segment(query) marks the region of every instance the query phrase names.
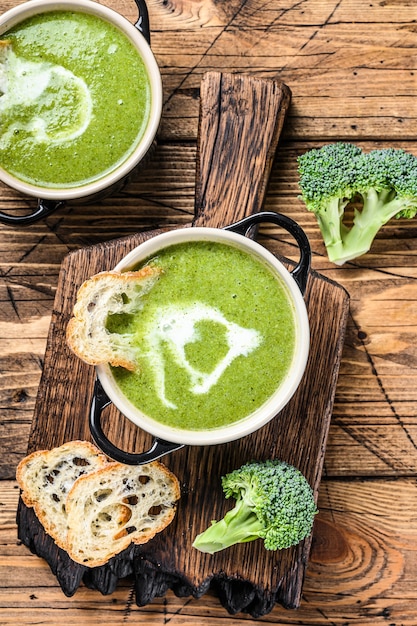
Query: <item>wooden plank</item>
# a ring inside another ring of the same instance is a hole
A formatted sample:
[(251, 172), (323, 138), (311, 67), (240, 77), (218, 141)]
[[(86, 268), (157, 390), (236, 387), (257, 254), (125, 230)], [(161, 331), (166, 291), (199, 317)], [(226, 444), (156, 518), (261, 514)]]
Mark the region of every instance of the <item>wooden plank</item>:
[[(196, 138), (198, 122), (198, 92), (202, 74), (211, 70), (246, 72), (262, 77), (279, 78), (291, 88), (294, 94), (293, 105), (285, 130), (285, 137), (291, 140), (357, 138), (413, 139), (417, 133), (417, 119), (413, 102), (416, 92), (413, 58), (410, 52), (414, 43), (413, 24), (415, 9), (407, 0), (393, 3), (377, 3), (358, 7), (356, 0), (348, 0), (338, 4), (312, 0), (284, 8), (279, 0), (273, 0), (266, 5), (254, 0), (243, 5), (239, 0), (223, 3), (188, 0), (171, 0), (165, 3), (154, 1), (149, 3), (152, 48), (161, 70), (164, 88), (164, 106), (160, 137), (165, 140)], [(119, 11), (131, 21), (135, 21), (137, 14), (133, 1), (117, 0), (105, 3)], [(3, 11), (15, 5), (15, 0), (2, 0)]]
[[(248, 72), (264, 77), (279, 77), (294, 91), (293, 106), (283, 135), (291, 140), (358, 138), (414, 139), (416, 128), (415, 108), (413, 104), (416, 88), (412, 57), (409, 52), (414, 36), (412, 23), (415, 16), (408, 2), (382, 3), (361, 7), (359, 21), (357, 2), (350, 0), (336, 6), (325, 2), (309, 1), (283, 8), (279, 0), (266, 4), (251, 2), (242, 6), (240, 2), (212, 3), (171, 2), (167, 5), (150, 5), (151, 27), (154, 23), (152, 47), (161, 68), (166, 94), (161, 136), (165, 138), (189, 138), (195, 136), (197, 127), (199, 82), (204, 72), (214, 69)], [(384, 36), (381, 40), (380, 29), (373, 24), (383, 24)], [(401, 86), (397, 78), (401, 71)]]
[(203, 599), (178, 598), (171, 592), (146, 607), (138, 607), (132, 600), (133, 578), (129, 576), (121, 581), (112, 595), (105, 596), (82, 585), (74, 597), (66, 598), (45, 561), (29, 553), (26, 547), (16, 543), (15, 511), (19, 493), (15, 481), (2, 481), (0, 495), (0, 542), (3, 547), (0, 559), (0, 603), (2, 624), (15, 624), (18, 617), (21, 624), (76, 624), (112, 624), (130, 621), (140, 624), (160, 625), (172, 622), (184, 626), (226, 626), (242, 624), (302, 624), (306, 626), (322, 626), (324, 621), (335, 624), (357, 623), (384, 626), (388, 623), (414, 626), (417, 609), (415, 590), (417, 584), (415, 512), (417, 505), (417, 487), (414, 478), (407, 479), (349, 480), (323, 480), (319, 494), (319, 513), (316, 520), (309, 564), (306, 575), (300, 609), (289, 611), (277, 606), (259, 621), (241, 615), (235, 617), (226, 614), (214, 592), (208, 592)]
[[(302, 5), (296, 4), (288, 6), (274, 0), (266, 4), (258, 0), (243, 4), (240, 0), (228, 0), (227, 4), (218, 3), (213, 0), (172, 0), (165, 2), (158, 0), (147, 0), (151, 23), (151, 32), (178, 30), (203, 30), (219, 26), (226, 27), (232, 23), (241, 28), (259, 28), (268, 29), (274, 26), (278, 27), (282, 24), (287, 26), (296, 25), (300, 27), (314, 25), (319, 28), (324, 24), (340, 24), (345, 27), (352, 24), (367, 25), (371, 28), (382, 23), (386, 26), (404, 24), (406, 32), (412, 33), (412, 29), (408, 28), (414, 17), (413, 11), (414, 5), (408, 0), (398, 0), (394, 3), (360, 5), (362, 11), (358, 20), (358, 0), (348, 0), (336, 6), (324, 0), (306, 0)], [(113, 2), (101, 0), (100, 4), (106, 4), (117, 10), (133, 22), (137, 19), (137, 8), (131, 0), (114, 0)], [(16, 5), (16, 0), (2, 0), (3, 12)]]
[[(42, 264), (46, 285), (55, 278), (55, 288), (61, 261), (68, 251), (137, 232), (176, 225), (183, 226), (190, 223), (194, 216), (196, 161), (196, 144), (159, 144), (149, 162), (122, 191), (100, 202), (90, 204), (72, 203), (51, 215), (45, 221), (22, 230), (2, 227), (3, 238), (0, 242), (0, 267), (11, 285), (20, 285), (26, 273), (26, 282), (31, 281), (34, 290), (44, 289), (42, 281), (30, 277), (32, 273), (36, 275), (37, 262)], [(327, 260), (324, 246), (314, 215), (308, 212), (299, 197), (297, 157), (309, 149), (323, 145), (324, 141), (298, 142), (281, 141), (272, 168), (264, 208), (289, 215), (307, 232), (313, 251), (313, 267), (331, 277), (349, 284), (378, 278), (376, 274), (370, 274), (371, 267), (380, 273), (380, 279), (388, 278), (396, 271), (401, 275), (415, 276), (416, 238), (415, 220), (392, 220), (381, 229), (370, 253), (338, 269)], [(389, 146), (406, 149), (417, 155), (415, 142), (400, 141), (388, 142), (382, 141), (356, 141), (365, 150)], [(8, 204), (21, 209), (28, 205), (28, 200), (9, 190), (9, 200), (0, 192), (0, 210), (7, 210)], [(283, 255), (295, 259), (295, 252), (289, 236), (279, 234), (280, 241), (284, 242)], [(261, 230), (265, 235), (277, 237), (277, 229), (271, 225)]]

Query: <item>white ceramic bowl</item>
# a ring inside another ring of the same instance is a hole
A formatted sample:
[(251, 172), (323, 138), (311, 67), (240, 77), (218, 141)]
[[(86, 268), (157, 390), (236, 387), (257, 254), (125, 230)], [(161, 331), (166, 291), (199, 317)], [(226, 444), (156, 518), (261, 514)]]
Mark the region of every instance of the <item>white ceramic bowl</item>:
[(32, 16), (50, 11), (63, 10), (68, 10), (92, 14), (109, 22), (123, 32), (136, 48), (143, 60), (148, 74), (151, 86), (151, 108), (149, 120), (142, 138), (133, 153), (113, 171), (94, 181), (80, 186), (68, 188), (45, 188), (24, 182), (14, 177), (0, 167), (0, 180), (23, 194), (46, 200), (64, 201), (94, 196), (114, 186), (129, 175), (132, 171), (143, 159), (152, 145), (160, 123), (162, 108), (162, 82), (159, 68), (149, 45), (144, 36), (138, 28), (117, 12), (92, 0), (30, 0), (5, 12), (0, 18), (0, 36), (13, 27)]
[(277, 258), (264, 247), (251, 239), (235, 232), (214, 228), (195, 227), (175, 230), (151, 238), (134, 249), (114, 268), (119, 271), (130, 269), (165, 247), (175, 244), (192, 241), (208, 240), (234, 246), (262, 260), (285, 284), (293, 304), (296, 329), (296, 340), (293, 360), (285, 379), (277, 390), (262, 406), (246, 417), (234, 423), (212, 430), (187, 430), (174, 428), (158, 422), (141, 412), (125, 397), (116, 383), (108, 366), (101, 365), (96, 368), (98, 378), (107, 396), (126, 417), (139, 427), (152, 434), (157, 438), (169, 442), (192, 445), (212, 445), (238, 439), (255, 431), (272, 419), (289, 401), (298, 387), (305, 369), (309, 352), (309, 323), (303, 296), (297, 283), (291, 274)]

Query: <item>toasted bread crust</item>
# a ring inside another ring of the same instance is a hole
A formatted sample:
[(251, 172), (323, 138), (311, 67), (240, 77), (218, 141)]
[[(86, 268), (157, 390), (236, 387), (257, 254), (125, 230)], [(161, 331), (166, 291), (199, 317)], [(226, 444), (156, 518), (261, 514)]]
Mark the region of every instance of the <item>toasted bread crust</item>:
[(73, 311), (73, 316), (67, 325), (66, 334), (67, 344), (76, 355), (84, 361), (93, 365), (108, 363), (114, 366), (120, 366), (132, 371), (137, 368), (136, 351), (128, 335), (114, 335), (107, 331), (106, 322), (108, 315), (122, 312), (131, 313), (139, 311), (142, 304), (141, 299), (153, 286), (163, 271), (159, 268), (147, 266), (139, 270), (131, 272), (121, 272), (111, 271), (98, 273), (83, 283), (79, 289)]
[(180, 497), (180, 490), (177, 478), (160, 462), (156, 461), (142, 466), (128, 466), (115, 462), (110, 463), (96, 472), (87, 481), (81, 478), (75, 483), (68, 496), (67, 505), (69, 528), (67, 543), (67, 552), (73, 560), (89, 567), (96, 567), (105, 563), (132, 543), (143, 544), (147, 542), (169, 525), (175, 516), (176, 502)]
[(67, 520), (65, 504), (68, 493), (75, 481), (81, 476), (105, 466), (108, 462), (107, 457), (103, 454), (90, 442), (76, 440), (50, 450), (42, 450), (36, 451), (24, 458), (19, 464), (16, 471), (16, 479), (22, 491), (21, 496), (23, 501), (28, 507), (32, 507), (46, 531), (54, 540), (58, 546), (65, 549), (67, 532)]

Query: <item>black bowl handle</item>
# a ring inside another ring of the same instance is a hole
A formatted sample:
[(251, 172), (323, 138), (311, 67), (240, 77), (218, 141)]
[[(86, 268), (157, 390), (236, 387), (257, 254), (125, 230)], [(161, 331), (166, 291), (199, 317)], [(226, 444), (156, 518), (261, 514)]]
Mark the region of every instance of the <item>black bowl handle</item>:
[(267, 222), (276, 224), (283, 228), (293, 236), (299, 247), (300, 253), (300, 257), (299, 261), (295, 267), (290, 273), (296, 282), (302, 294), (305, 295), (306, 286), (311, 263), (311, 248), (307, 236), (299, 225), (293, 220), (285, 215), (273, 212), (265, 212), (267, 211), (253, 214), (239, 221), (224, 228), (224, 230), (229, 230), (245, 236), (248, 236), (252, 228), (260, 223)]
[(45, 217), (64, 205), (64, 201), (47, 201), (42, 199), (38, 199), (37, 207), (31, 214), (20, 216), (14, 216), (0, 211), (0, 223), (16, 226), (23, 226), (32, 224)]
[(167, 454), (183, 447), (185, 444), (179, 444), (166, 441), (155, 437), (153, 441), (150, 449), (142, 453), (130, 453), (120, 449), (111, 442), (104, 433), (101, 424), (101, 416), (103, 411), (111, 402), (103, 388), (98, 377), (95, 382), (93, 397), (91, 403), (89, 424), (91, 433), (94, 440), (98, 446), (106, 455), (115, 460), (124, 464), (133, 465), (140, 465), (151, 462)]
[(137, 21), (134, 25), (142, 34), (146, 40), (149, 45), (150, 43), (150, 33), (149, 16), (147, 6), (145, 0), (135, 0), (139, 12), (139, 16)]

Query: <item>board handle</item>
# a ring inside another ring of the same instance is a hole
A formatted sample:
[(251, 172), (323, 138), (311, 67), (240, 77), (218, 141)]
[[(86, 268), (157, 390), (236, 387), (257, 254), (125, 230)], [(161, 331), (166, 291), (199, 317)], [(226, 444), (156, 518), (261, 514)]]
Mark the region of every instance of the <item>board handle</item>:
[(193, 226), (224, 227), (262, 209), (270, 173), (280, 135), (291, 98), (291, 90), (280, 80), (259, 78), (251, 75), (214, 72), (208, 72), (203, 77), (200, 90), (200, 110), (198, 131), (196, 165), (196, 187)]

